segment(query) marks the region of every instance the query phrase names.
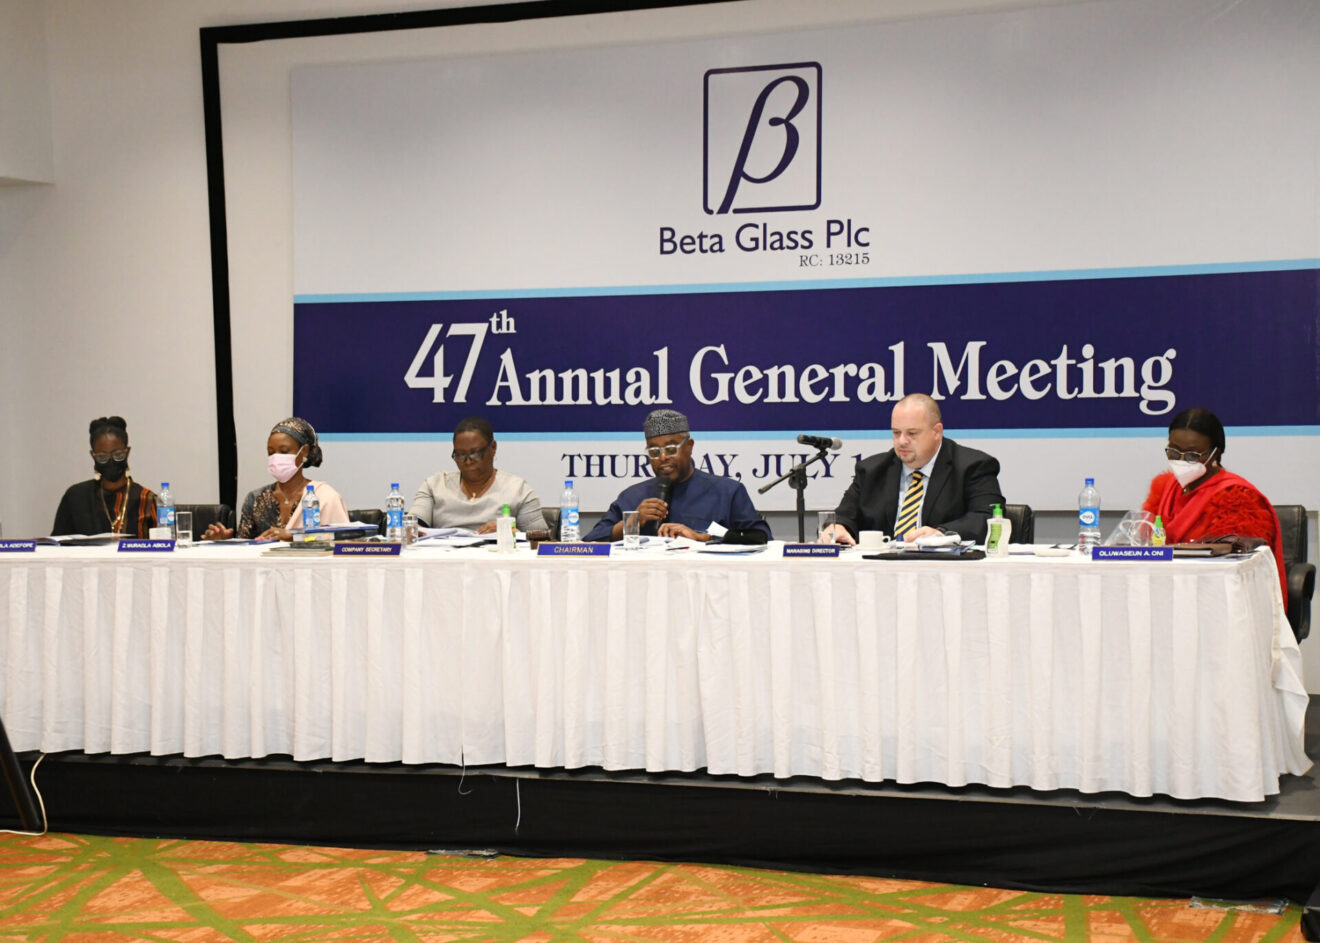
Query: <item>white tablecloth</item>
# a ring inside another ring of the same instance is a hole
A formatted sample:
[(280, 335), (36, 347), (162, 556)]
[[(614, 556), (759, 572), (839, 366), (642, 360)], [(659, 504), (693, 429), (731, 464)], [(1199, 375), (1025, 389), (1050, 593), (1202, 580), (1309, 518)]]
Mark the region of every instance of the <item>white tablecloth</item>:
[(36, 554), (0, 554), (0, 709), (16, 750), (315, 758), (684, 771), (1055, 788), (1256, 801), (1277, 792), (1280, 773), (1304, 773), (1303, 720), (1307, 700), (1297, 645), (1283, 615), (1276, 569), (1267, 552), (1246, 559), (1124, 563), (1026, 557), (954, 563), (779, 558), (774, 545), (766, 554), (744, 557), (648, 551), (591, 560), (504, 556), (486, 550), (410, 552), (398, 558), (266, 558), (255, 548), (206, 548), (143, 556), (104, 549), (41, 548)]

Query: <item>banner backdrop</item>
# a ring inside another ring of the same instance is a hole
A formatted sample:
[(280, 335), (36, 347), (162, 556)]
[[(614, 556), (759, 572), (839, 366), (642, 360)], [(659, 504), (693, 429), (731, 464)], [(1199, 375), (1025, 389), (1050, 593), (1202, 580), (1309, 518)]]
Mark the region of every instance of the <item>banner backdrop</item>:
[[(1320, 24), (1313, 6), (1280, 0), (1233, 8), (1186, 0), (1164, 3), (1110, 2), (759, 37), (297, 70), (293, 83), (295, 232), (295, 411), (317, 425), (344, 477), (415, 479), (447, 465), (447, 432), (465, 415), (487, 416), (505, 445), (500, 464), (527, 477), (551, 504), (564, 477), (577, 478), (586, 509), (599, 509), (649, 469), (640, 457), (642, 417), (661, 405), (689, 414), (706, 468), (757, 483), (788, 470), (797, 432), (843, 436), (848, 444), (810, 492), (812, 507), (833, 506), (856, 457), (887, 448), (891, 403), (908, 392), (928, 392), (942, 402), (950, 435), (1001, 439), (979, 446), (1000, 455), (1008, 496), (1042, 507), (1067, 507), (1083, 473), (1136, 490), (1155, 472), (1164, 426), (1183, 407), (1210, 405), (1236, 434), (1280, 436), (1310, 455), (1320, 440), (1320, 278), (1314, 154), (1320, 139), (1314, 108), (1262, 123), (1259, 113), (1302, 80), (1320, 88)], [(1049, 440), (1107, 439), (1076, 468), (1041, 457), (1079, 451)], [(780, 487), (757, 501), (764, 510), (791, 508), (794, 493)], [(1133, 100), (1134, 74), (1153, 80)]]

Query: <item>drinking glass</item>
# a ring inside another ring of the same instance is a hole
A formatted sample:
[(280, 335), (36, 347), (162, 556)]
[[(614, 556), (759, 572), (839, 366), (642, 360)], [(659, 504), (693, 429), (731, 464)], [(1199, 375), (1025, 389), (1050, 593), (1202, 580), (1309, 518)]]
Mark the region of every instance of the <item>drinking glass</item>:
[(404, 514), (403, 519), (403, 527), (404, 537), (403, 542), (405, 546), (411, 546), (418, 540), (419, 532), (418, 520), (414, 513), (409, 512)]
[(189, 511), (175, 510), (175, 538), (178, 544), (188, 544), (192, 542), (193, 534), (193, 513)]
[(641, 545), (640, 526), (640, 510), (632, 510), (623, 512), (623, 550), (639, 550)]
[(818, 532), (817, 543), (830, 544), (836, 543), (832, 530), (836, 522), (835, 512), (831, 511), (823, 511), (818, 513)]

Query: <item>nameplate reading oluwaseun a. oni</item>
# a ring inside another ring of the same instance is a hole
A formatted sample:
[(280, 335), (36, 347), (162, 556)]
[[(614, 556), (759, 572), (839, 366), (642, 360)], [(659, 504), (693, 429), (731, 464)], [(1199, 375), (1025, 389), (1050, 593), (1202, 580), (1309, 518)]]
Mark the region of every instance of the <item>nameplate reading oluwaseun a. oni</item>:
[(1173, 559), (1175, 549), (1171, 546), (1146, 547), (1138, 546), (1094, 546), (1091, 550), (1091, 560), (1096, 561), (1110, 561), (1114, 560), (1131, 561), (1161, 561)]

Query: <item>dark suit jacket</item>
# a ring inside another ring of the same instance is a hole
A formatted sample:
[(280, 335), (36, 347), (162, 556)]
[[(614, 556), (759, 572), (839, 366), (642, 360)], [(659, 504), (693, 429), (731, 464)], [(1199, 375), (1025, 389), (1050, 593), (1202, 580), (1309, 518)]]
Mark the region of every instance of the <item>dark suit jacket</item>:
[[(958, 444), (945, 437), (928, 480), (921, 518), (922, 525), (956, 532), (963, 538), (979, 542), (985, 540), (992, 505), (1005, 503), (997, 479), (1000, 464), (990, 455)], [(892, 536), (903, 464), (893, 450), (864, 459), (856, 466), (854, 478), (836, 511), (836, 519), (856, 538), (859, 530), (881, 530)]]

